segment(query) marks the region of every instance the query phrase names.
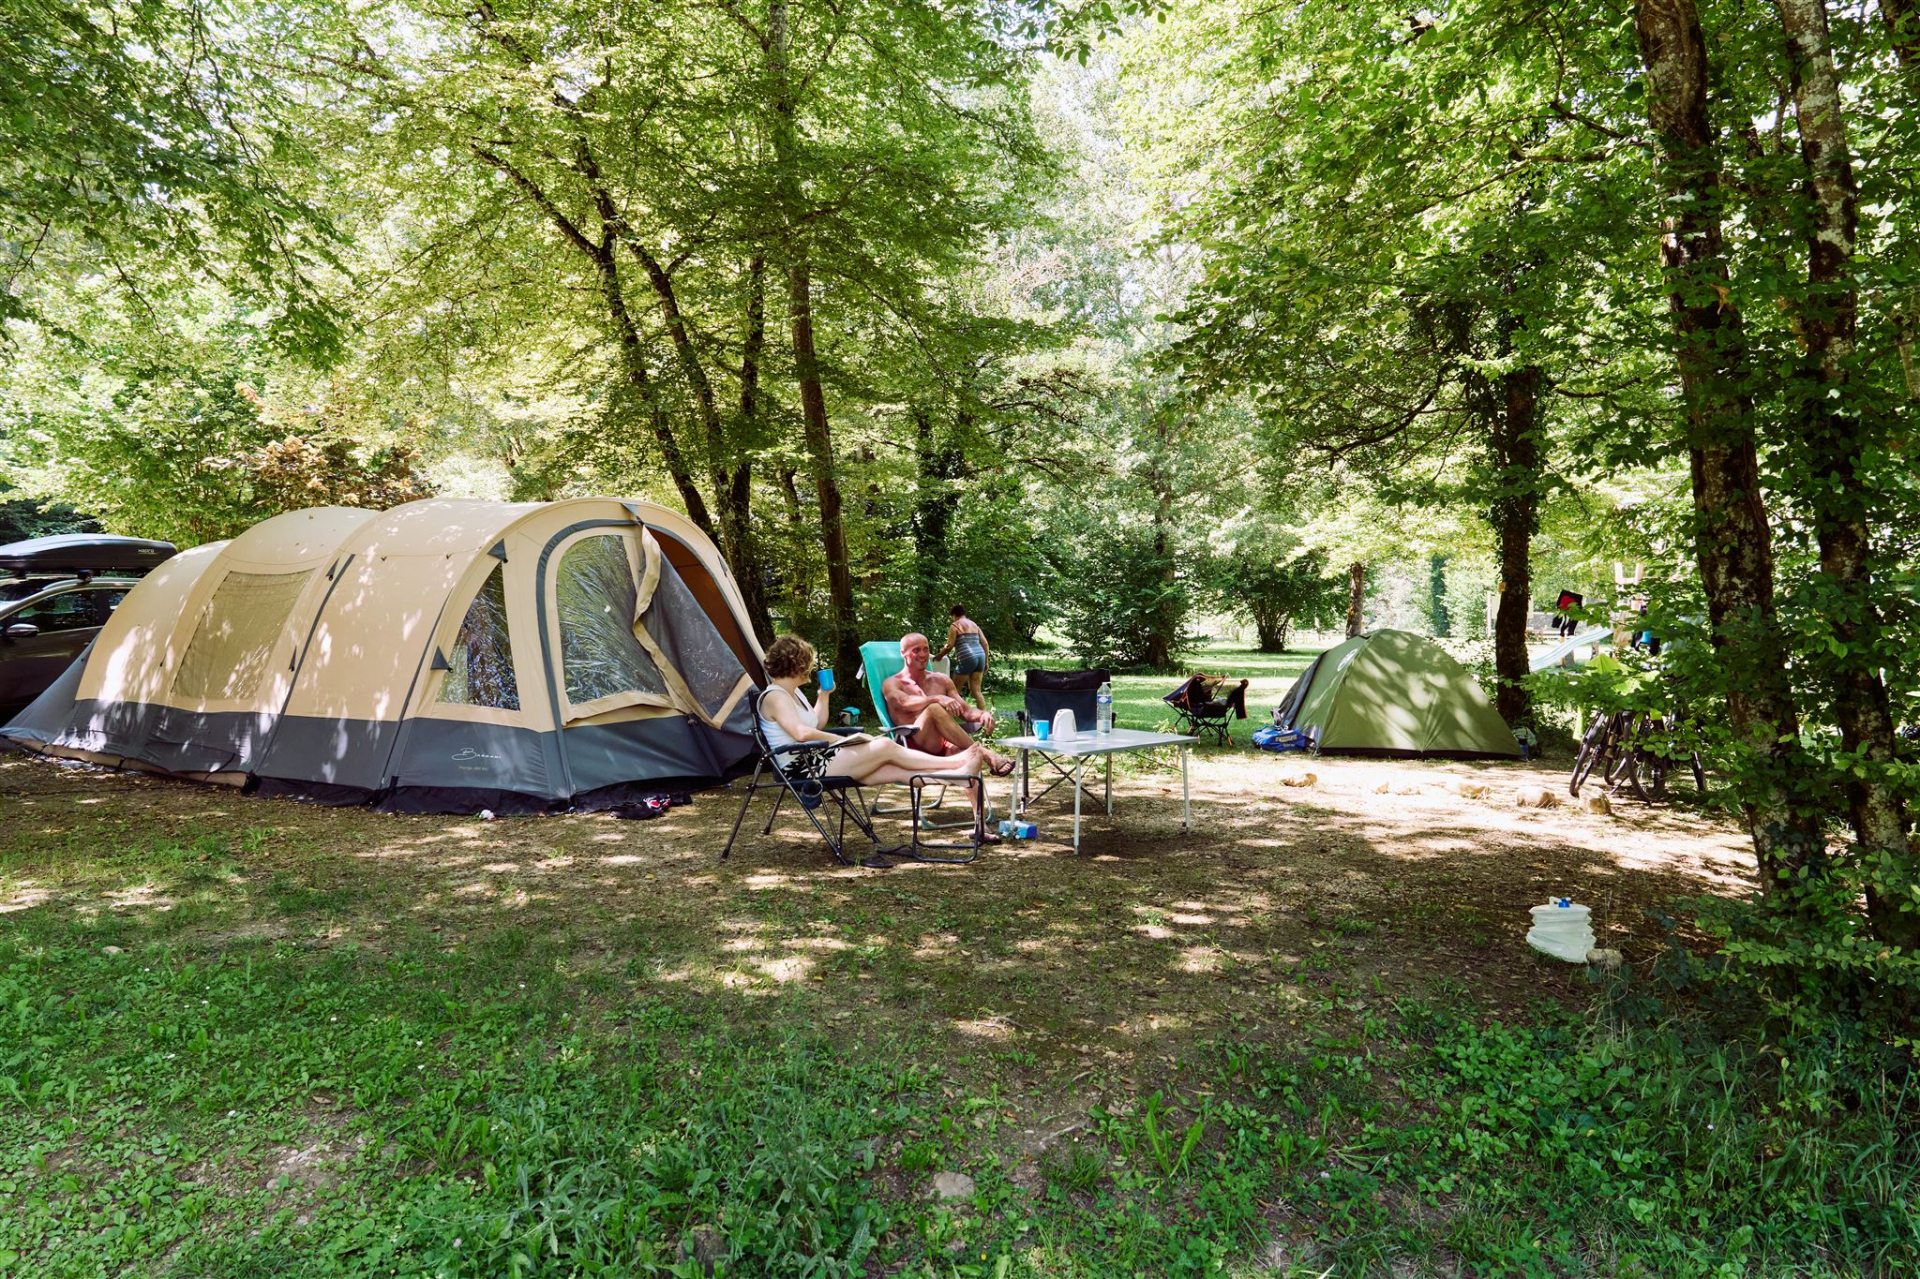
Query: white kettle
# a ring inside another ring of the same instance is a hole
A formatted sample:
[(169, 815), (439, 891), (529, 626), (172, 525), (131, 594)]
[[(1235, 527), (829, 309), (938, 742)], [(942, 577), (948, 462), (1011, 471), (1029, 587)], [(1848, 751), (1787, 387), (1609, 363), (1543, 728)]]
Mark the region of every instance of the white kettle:
[(1071, 741), (1077, 738), (1077, 726), (1076, 717), (1072, 708), (1061, 708), (1055, 715), (1052, 724), (1052, 738), (1056, 741)]

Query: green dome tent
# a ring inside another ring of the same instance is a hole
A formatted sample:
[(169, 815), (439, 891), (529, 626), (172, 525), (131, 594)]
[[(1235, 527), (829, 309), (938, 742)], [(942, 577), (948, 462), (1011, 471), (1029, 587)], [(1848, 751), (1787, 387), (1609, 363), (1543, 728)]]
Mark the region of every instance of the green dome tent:
[(1513, 733), (1494, 710), (1476, 680), (1436, 643), (1408, 632), (1388, 629), (1365, 633), (1326, 651), (1303, 673), (1273, 716), (1277, 726), (1299, 730), (1321, 752), (1371, 755), (1517, 758), (1521, 754)]

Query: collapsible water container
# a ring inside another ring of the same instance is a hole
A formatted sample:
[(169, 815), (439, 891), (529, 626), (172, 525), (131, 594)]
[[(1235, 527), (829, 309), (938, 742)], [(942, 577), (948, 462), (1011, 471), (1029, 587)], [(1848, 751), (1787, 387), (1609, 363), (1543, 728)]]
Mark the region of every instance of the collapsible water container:
[(1077, 736), (1077, 726), (1075, 713), (1072, 708), (1061, 708), (1054, 716), (1052, 732), (1055, 741), (1073, 741)]
[(1569, 898), (1562, 897), (1532, 908), (1533, 926), (1526, 936), (1527, 943), (1535, 949), (1571, 963), (1584, 963), (1588, 954), (1594, 947), (1595, 938), (1591, 927), (1589, 907), (1573, 904)]

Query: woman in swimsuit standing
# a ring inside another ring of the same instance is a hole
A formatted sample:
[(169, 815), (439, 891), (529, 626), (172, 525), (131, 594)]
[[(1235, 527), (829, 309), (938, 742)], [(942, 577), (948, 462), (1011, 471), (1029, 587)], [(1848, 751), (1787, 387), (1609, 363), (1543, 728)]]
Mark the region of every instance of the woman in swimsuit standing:
[(952, 619), (946, 643), (934, 657), (942, 657), (952, 652), (951, 677), (964, 696), (969, 696), (980, 710), (989, 710), (983, 696), (983, 677), (989, 655), (986, 639), (980, 626), (967, 617), (964, 607), (956, 605), (949, 610)]

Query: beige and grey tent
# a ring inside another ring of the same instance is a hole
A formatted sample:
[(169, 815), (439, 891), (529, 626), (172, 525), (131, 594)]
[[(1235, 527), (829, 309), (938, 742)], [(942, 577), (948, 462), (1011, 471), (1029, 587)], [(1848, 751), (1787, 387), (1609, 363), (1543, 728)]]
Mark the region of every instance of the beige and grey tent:
[(227, 542), (201, 546), (165, 562), (128, 594), (85, 655), (0, 735), (39, 753), (257, 787), (263, 792), (406, 811), (537, 811), (617, 802), (634, 794), (710, 784), (726, 777), (752, 750), (745, 693), (764, 677), (759, 649), (727, 567), (710, 540), (684, 517), (646, 503), (592, 498), (529, 505), (429, 499), (381, 512), (331, 506), (276, 515)]

